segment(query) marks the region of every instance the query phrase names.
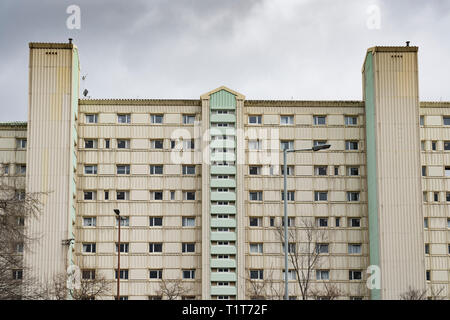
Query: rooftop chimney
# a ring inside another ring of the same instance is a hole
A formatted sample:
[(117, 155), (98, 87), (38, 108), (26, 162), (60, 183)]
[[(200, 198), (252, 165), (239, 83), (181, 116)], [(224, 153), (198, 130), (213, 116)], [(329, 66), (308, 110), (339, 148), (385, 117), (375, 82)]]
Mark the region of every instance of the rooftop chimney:
[(410, 41), (406, 41), (406, 47), (409, 47)]
[(69, 44), (72, 44), (72, 40), (74, 39), (70, 38), (67, 40), (69, 40)]

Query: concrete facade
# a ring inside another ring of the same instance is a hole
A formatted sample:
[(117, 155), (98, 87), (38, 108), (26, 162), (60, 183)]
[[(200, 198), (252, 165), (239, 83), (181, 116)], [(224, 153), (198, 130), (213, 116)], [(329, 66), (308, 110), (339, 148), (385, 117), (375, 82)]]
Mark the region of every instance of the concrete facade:
[[(289, 153), (288, 158), (288, 211), (290, 230), (295, 231), (298, 248), (306, 244), (304, 221), (312, 221), (323, 237), (315, 242), (325, 247), (311, 277), (312, 288), (320, 290), (327, 284), (334, 284), (341, 292), (339, 299), (397, 299), (410, 287), (435, 291), (442, 287), (442, 297), (449, 298), (450, 266), (450, 102), (419, 102), (417, 47), (375, 47), (369, 49), (363, 67), (363, 101), (320, 101), (246, 100), (244, 95), (223, 86), (202, 95), (198, 100), (144, 99), (78, 99), (79, 68), (77, 48), (72, 44), (51, 44), (31, 43), (30, 48), (30, 99), (28, 123), (0, 124), (0, 148), (1, 180), (17, 184), (17, 189), (49, 193), (42, 219), (27, 222), (30, 234), (44, 236), (31, 252), (24, 251), (24, 262), (43, 282), (75, 264), (83, 271), (95, 271), (115, 283), (117, 229), (117, 221), (113, 209), (118, 209), (126, 220), (121, 227), (121, 241), (126, 247), (121, 254), (121, 270), (128, 270), (127, 279), (121, 279), (121, 295), (130, 299), (158, 299), (161, 280), (181, 279), (189, 291), (181, 299), (248, 299), (283, 295), (284, 249), (277, 231), (282, 222), (283, 210), (282, 192), (283, 184), (281, 148), (304, 149), (319, 143), (328, 143), (332, 147), (325, 151)], [(380, 273), (380, 289), (366, 286), (368, 266), (378, 266)], [(297, 281), (289, 280), (289, 295), (300, 300), (301, 294)], [(15, 168), (26, 163), (26, 175), (16, 176)], [(116, 291), (113, 285), (111, 295), (102, 298), (113, 299)], [(26, 148), (18, 142), (26, 137)], [(265, 287), (257, 293), (255, 287)]]

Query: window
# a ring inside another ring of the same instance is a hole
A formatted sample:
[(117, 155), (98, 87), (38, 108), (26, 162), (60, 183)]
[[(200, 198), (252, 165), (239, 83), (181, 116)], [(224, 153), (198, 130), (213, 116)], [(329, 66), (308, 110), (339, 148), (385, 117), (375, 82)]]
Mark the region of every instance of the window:
[(83, 226), (87, 227), (91, 227), (96, 226), (96, 217), (83, 217)]
[(327, 166), (316, 166), (314, 170), (316, 176), (317, 175), (323, 175), (323, 176), (327, 175)]
[(361, 223), (360, 218), (350, 218), (349, 221), (349, 227), (360, 227), (361, 225)]
[(421, 142), (421, 151), (425, 151), (425, 142), (423, 139)]
[[(287, 276), (288, 280), (296, 280), (296, 274), (295, 270), (288, 270), (288, 272)], [(282, 278), (285, 279), (285, 270), (283, 270), (282, 274)]]
[(348, 253), (351, 254), (361, 254), (361, 246), (362, 248), (361, 244), (348, 244)]
[(346, 148), (346, 150), (358, 150), (358, 141), (347, 141), (345, 142)]
[(261, 280), (265, 279), (263, 277), (263, 270), (261, 269), (257, 269), (255, 270), (250, 270), (250, 279), (257, 280)]
[(84, 269), (81, 271), (82, 277), (82, 279), (89, 280), (94, 280), (95, 278), (95, 269)]
[[(295, 253), (296, 251), (296, 243), (288, 243), (288, 253)], [(285, 246), (283, 241), (282, 248), (282, 252), (286, 251), (285, 250)]]
[(195, 251), (195, 243), (182, 243), (182, 252), (185, 253), (194, 253)]
[(283, 150), (290, 150), (294, 149), (294, 141), (290, 140), (289, 141), (285, 140), (287, 141), (281, 141), (280, 145), (280, 149)]
[(280, 124), (283, 125), (293, 125), (294, 121), (294, 116), (292, 115), (281, 115), (280, 118)]
[(162, 253), (162, 243), (149, 243), (149, 252), (152, 253)]
[(349, 270), (349, 280), (362, 280), (362, 271), (360, 270)]
[(131, 115), (129, 114), (118, 114), (118, 123), (130, 123), (131, 121)]
[(347, 167), (347, 175), (350, 176), (358, 176), (359, 174), (359, 167)]
[(84, 191), (84, 200), (96, 200), (96, 191)]
[(329, 280), (329, 270), (316, 270), (316, 280)]
[(357, 123), (358, 117), (356, 116), (345, 116), (345, 125), (349, 126), (352, 125), (357, 125)]
[(120, 149), (129, 149), (130, 147), (130, 140), (122, 139), (118, 139), (117, 142), (117, 148)]
[(105, 148), (108, 149), (110, 148), (110, 139), (105, 139)]
[(313, 140), (313, 146), (318, 146), (327, 144), (327, 140)]
[(445, 125), (449, 125), (450, 127), (450, 116), (444, 116), (443, 119), (443, 124)]
[(184, 191), (183, 194), (183, 200), (189, 200), (191, 201), (195, 200), (196, 196), (196, 195), (195, 191)]
[(130, 199), (129, 192), (130, 191), (123, 190), (120, 190), (116, 191), (116, 200), (128, 200)]
[(20, 243), (16, 243), (16, 247), (15, 252), (18, 253), (23, 253), (24, 245), (24, 243), (22, 242), (18, 242)]
[(249, 200), (252, 201), (261, 201), (263, 200), (262, 195), (262, 191), (250, 191), (249, 194)]
[(317, 226), (320, 227), (327, 227), (328, 225), (328, 218), (317, 218)]
[(182, 217), (182, 226), (185, 227), (195, 227), (195, 218), (193, 217)]
[(163, 165), (150, 165), (150, 174), (152, 175), (156, 175), (163, 174)]
[(158, 295), (153, 295), (155, 296), (149, 296), (148, 299), (151, 300), (162, 300), (162, 296)]
[(270, 227), (274, 227), (275, 225), (275, 217), (270, 217), (269, 219), (269, 223)]
[[(287, 166), (287, 175), (290, 176), (294, 175), (294, 166)], [(281, 171), (281, 175), (284, 175), (284, 165), (282, 165), (280, 166), (281, 170), (279, 171)]]
[(162, 226), (163, 224), (162, 225), (163, 218), (161, 217), (150, 217), (149, 220), (149, 226), (158, 227)]
[(183, 279), (195, 279), (195, 269), (192, 269), (188, 270), (182, 270), (182, 273)]
[[(129, 243), (120, 243), (120, 252), (123, 253), (128, 253), (129, 251)], [(118, 243), (116, 243), (115, 247), (115, 251), (117, 254), (118, 250)]]
[(24, 217), (17, 217), (17, 226), (24, 226)]
[(15, 199), (20, 200), (20, 201), (25, 200), (26, 196), (26, 192), (23, 190), (16, 190), (15, 195)]
[(335, 176), (339, 175), (339, 166), (334, 166), (334, 174)]
[(163, 200), (163, 192), (161, 191), (152, 191), (151, 194), (151, 199), (154, 200)]
[(427, 242), (425, 245), (425, 254), (430, 254), (430, 246)]
[(87, 139), (83, 140), (85, 141), (85, 148), (93, 149), (97, 148), (97, 139)]
[(431, 281), (431, 271), (430, 270), (426, 270), (426, 279), (427, 281)]
[(95, 253), (96, 251), (96, 244), (94, 243), (83, 243), (82, 246), (82, 251), (85, 253)]
[(427, 167), (426, 166), (422, 166), (422, 176), (426, 176), (427, 174)]
[[(120, 279), (123, 280), (127, 280), (129, 278), (129, 274), (128, 269), (120, 269)], [(116, 271), (118, 271), (116, 268), (115, 273), (115, 279), (117, 279), (118, 272)]]
[(250, 253), (263, 253), (263, 243), (250, 243)]
[(420, 126), (424, 126), (424, 116), (420, 116)]
[(320, 244), (316, 244), (316, 253), (321, 254), (328, 254), (329, 252), (329, 244), (327, 243), (318, 243)]
[(26, 165), (24, 164), (18, 164), (16, 168), (18, 176), (19, 175), (25, 175), (26, 173)]
[(450, 177), (450, 166), (446, 166), (444, 169), (445, 173), (445, 177)]
[(260, 150), (261, 148), (261, 141), (257, 140), (249, 140), (248, 143), (248, 149), (251, 150)]
[(446, 201), (449, 202), (450, 202), (450, 192), (447, 192), (446, 195)]
[(85, 174), (97, 174), (97, 165), (85, 165)]
[(322, 115), (320, 116), (313, 116), (314, 124), (315, 125), (326, 125), (326, 116), (322, 116)]
[(183, 124), (194, 124), (195, 120), (195, 115), (183, 115)]
[(428, 201), (427, 192), (424, 191), (423, 194), (423, 202), (427, 202)]
[(27, 145), (27, 139), (18, 139), (17, 142), (17, 148), (22, 149), (26, 149)]
[[(295, 226), (295, 217), (288, 217), (288, 227)], [(284, 220), (284, 217), (282, 217), (281, 219), (282, 223), (283, 228), (285, 224)]]
[(170, 200), (175, 200), (175, 191), (171, 190), (170, 193)]
[(163, 149), (163, 144), (164, 140), (160, 139), (156, 139), (158, 140), (153, 140), (149, 141), (151, 142), (151, 148), (154, 149)]
[(183, 165), (182, 168), (182, 174), (185, 175), (195, 175), (195, 170), (196, 172), (195, 167), (196, 169), (195, 165)]
[[(127, 227), (129, 226), (129, 217), (127, 216), (120, 216), (120, 222), (121, 222), (120, 226)], [(116, 217), (116, 226), (118, 226), (118, 222), (119, 220), (117, 216)]]
[(249, 115), (248, 119), (248, 123), (251, 124), (261, 124), (262, 122), (262, 116), (260, 115)]
[(261, 166), (249, 166), (249, 174), (252, 175), (260, 175), (261, 173)]
[(429, 227), (428, 218), (424, 218), (424, 228), (428, 228)]
[(250, 217), (249, 220), (249, 225), (252, 227), (260, 227), (262, 224), (262, 219), (259, 217)]
[(439, 200), (439, 192), (434, 192), (433, 195), (435, 203), (436, 202), (440, 201)]
[[(295, 201), (295, 191), (287, 191), (287, 200), (290, 201)], [(284, 200), (284, 191), (281, 192), (281, 198), (283, 202)]]
[(432, 141), (431, 144), (432, 151), (436, 151), (437, 149), (437, 141)]
[(444, 141), (444, 150), (449, 151), (450, 149), (450, 141)]
[(97, 123), (98, 121), (98, 115), (96, 114), (86, 114), (85, 119), (86, 119), (86, 123)]
[(191, 140), (183, 140), (183, 150), (193, 150), (195, 147), (195, 143), (194, 139), (189, 139)]
[(9, 173), (9, 164), (3, 164), (3, 173), (6, 175), (10, 174)]
[(117, 165), (117, 174), (130, 174), (130, 165)]
[(347, 192), (347, 201), (359, 201), (360, 197), (360, 193), (358, 192)]
[(335, 226), (338, 227), (340, 226), (340, 219), (341, 218), (337, 217), (335, 219)]
[(22, 280), (23, 278), (23, 270), (19, 269), (11, 271), (13, 272), (13, 280)]
[(328, 199), (328, 192), (326, 191), (315, 191), (315, 195), (314, 200), (317, 201), (327, 201)]
[(162, 124), (163, 122), (163, 115), (161, 114), (152, 114), (151, 116), (150, 114), (150, 119), (152, 124)]

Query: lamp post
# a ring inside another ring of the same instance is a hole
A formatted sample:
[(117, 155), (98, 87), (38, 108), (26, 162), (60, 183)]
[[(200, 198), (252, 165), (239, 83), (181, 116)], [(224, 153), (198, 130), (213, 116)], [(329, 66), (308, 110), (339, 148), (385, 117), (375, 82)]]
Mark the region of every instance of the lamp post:
[(114, 209), (114, 213), (117, 215), (118, 223), (118, 260), (117, 279), (117, 300), (120, 300), (120, 234), (121, 220), (120, 213), (119, 209)]
[(284, 197), (284, 241), (285, 275), (284, 279), (285, 283), (285, 300), (289, 300), (288, 291), (288, 226), (287, 203), (287, 153), (294, 152), (313, 151), (317, 151), (330, 148), (330, 144), (324, 144), (322, 145), (318, 145), (308, 149), (290, 149), (292, 150), (284, 149), (283, 152), (283, 165), (284, 175), (283, 173), (284, 179), (284, 193), (283, 191)]

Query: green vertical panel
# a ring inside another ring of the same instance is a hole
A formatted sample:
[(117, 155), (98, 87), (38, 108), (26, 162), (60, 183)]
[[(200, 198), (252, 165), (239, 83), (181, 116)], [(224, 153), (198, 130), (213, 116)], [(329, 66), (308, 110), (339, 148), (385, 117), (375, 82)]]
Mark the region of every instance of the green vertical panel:
[[(377, 183), (376, 142), (376, 136), (375, 99), (375, 95), (373, 61), (373, 54), (369, 52), (367, 55), (364, 69), (365, 71), (365, 107), (366, 119), (367, 167), (368, 201), (369, 231), (370, 265), (380, 266), (379, 249), (379, 237), (378, 214)], [(376, 300), (381, 299), (381, 293), (380, 289), (371, 289), (371, 299)]]
[(225, 90), (221, 90), (210, 95), (210, 106), (212, 109), (217, 108), (230, 108), (235, 109), (236, 107), (236, 96), (231, 93)]

